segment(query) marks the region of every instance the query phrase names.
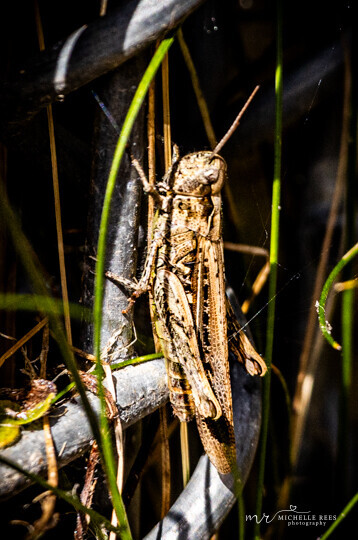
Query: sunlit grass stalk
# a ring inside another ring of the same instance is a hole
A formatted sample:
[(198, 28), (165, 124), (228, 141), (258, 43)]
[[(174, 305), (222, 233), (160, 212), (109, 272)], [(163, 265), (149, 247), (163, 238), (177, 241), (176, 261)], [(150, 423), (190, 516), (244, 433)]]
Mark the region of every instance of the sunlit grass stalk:
[(96, 368), (98, 379), (98, 389), (101, 405), (100, 425), (101, 433), (101, 443), (104, 459), (104, 464), (114, 507), (120, 524), (126, 528), (122, 534), (122, 538), (131, 538), (130, 530), (122, 499), (119, 492), (116, 481), (116, 468), (108, 422), (106, 415), (106, 406), (104, 397), (103, 378), (103, 369), (101, 363), (101, 338), (102, 312), (104, 289), (104, 276), (107, 235), (111, 203), (118, 172), (128, 139), (137, 116), (145, 98), (150, 84), (166, 53), (173, 42), (173, 37), (162, 41), (154, 55), (138, 86), (128, 111), (116, 146), (105, 193), (98, 238), (94, 294), (94, 354), (96, 358)]
[[(63, 232), (61, 212), (61, 207), (57, 155), (52, 107), (50, 103), (46, 108), (47, 113), (50, 149), (53, 186), (54, 195), (55, 215), (59, 264), (60, 273), (61, 289), (64, 307), (64, 316), (67, 339), (70, 345), (72, 345), (72, 338), (71, 323), (67, 283), (63, 236)], [(34, 5), (36, 26), (40, 51), (45, 51), (45, 46), (44, 35), (38, 2), (35, 0)]]
[(10, 357), (28, 341), (48, 323), (47, 317), (45, 317), (34, 327), (21, 338), (9, 349), (0, 357), (0, 368), (5, 360)]
[(338, 474), (341, 478), (342, 484), (342, 497), (347, 494), (349, 444), (349, 401), (351, 385), (351, 379), (353, 355), (353, 340), (354, 310), (355, 290), (351, 289), (343, 292), (342, 301), (341, 321), (342, 327), (342, 352), (341, 356), (342, 362), (342, 372), (340, 400), (338, 440)]
[[(171, 476), (170, 471), (170, 454), (166, 408), (164, 407), (159, 408), (160, 423), (161, 445), (161, 510), (160, 514), (162, 520), (168, 512), (170, 507)], [(148, 101), (147, 131), (148, 143), (148, 180), (151, 185), (155, 185), (156, 179), (156, 156), (155, 151), (156, 129), (155, 84), (154, 78), (149, 88)], [(155, 211), (154, 201), (152, 197), (148, 197), (148, 212), (147, 221), (148, 225), (147, 236), (147, 251), (149, 251), (152, 239), (153, 231), (155, 222), (158, 216), (158, 210)], [(160, 353), (161, 349), (161, 344), (156, 332), (155, 319), (155, 314), (152, 291), (149, 289), (149, 308), (151, 320), (154, 322), (153, 327), (153, 337), (156, 354)]]
[[(274, 173), (272, 193), (272, 204), (270, 250), (269, 300), (266, 338), (265, 359), (268, 370), (263, 382), (263, 409), (259, 456), (259, 465), (257, 489), (256, 504), (255, 512), (259, 522), (262, 512), (262, 503), (265, 469), (266, 452), (269, 420), (271, 377), (271, 368), (273, 347), (275, 312), (275, 300), (277, 285), (277, 274), (279, 239), (279, 219), (280, 209), (281, 175), (282, 133), (282, 99), (283, 91), (282, 68), (282, 0), (277, 0), (277, 23), (276, 54), (275, 97), (276, 107), (275, 130), (274, 165)], [(254, 532), (255, 539), (260, 539), (260, 530), (259, 523), (255, 523)]]
[(356, 493), (346, 506), (344, 508), (337, 518), (332, 524), (326, 532), (321, 536), (319, 540), (325, 540), (331, 536), (331, 535), (337, 527), (341, 522), (353, 508), (358, 501), (358, 493)]

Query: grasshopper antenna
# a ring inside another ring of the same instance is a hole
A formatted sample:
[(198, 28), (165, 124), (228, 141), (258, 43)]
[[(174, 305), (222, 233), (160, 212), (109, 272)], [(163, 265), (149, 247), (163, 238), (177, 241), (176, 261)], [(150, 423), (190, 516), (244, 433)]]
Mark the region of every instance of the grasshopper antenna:
[(211, 158), (216, 154), (218, 154), (229, 139), (238, 126), (243, 115), (246, 111), (254, 97), (259, 89), (259, 85), (257, 85), (241, 110), (233, 123), (229, 129), (224, 136), (216, 146), (212, 152)]

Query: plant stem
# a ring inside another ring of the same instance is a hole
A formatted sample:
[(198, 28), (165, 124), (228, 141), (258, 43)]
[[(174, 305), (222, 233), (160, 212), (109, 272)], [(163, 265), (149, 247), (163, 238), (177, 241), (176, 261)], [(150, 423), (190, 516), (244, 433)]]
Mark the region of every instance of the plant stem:
[(153, 57), (139, 84), (128, 111), (117, 143), (107, 184), (102, 211), (97, 249), (97, 256), (95, 276), (94, 305), (94, 354), (96, 358), (96, 369), (98, 380), (98, 392), (101, 403), (101, 414), (100, 418), (101, 438), (98, 445), (103, 455), (105, 468), (114, 507), (119, 523), (124, 527), (122, 535), (123, 540), (132, 539), (124, 506), (116, 482), (116, 470), (105, 404), (103, 382), (103, 369), (101, 363), (101, 338), (102, 312), (104, 289), (104, 275), (107, 233), (110, 213), (111, 203), (119, 168), (133, 125), (147, 93), (149, 86), (174, 38), (163, 40)]
[[(349, 453), (349, 403), (351, 388), (351, 378), (353, 358), (354, 307), (355, 293), (354, 289), (343, 290), (342, 297), (342, 309), (341, 313), (342, 335), (342, 373), (340, 393), (340, 403), (338, 429), (338, 450), (337, 465), (338, 495), (344, 500), (348, 497)], [(349, 249), (355, 239), (356, 211), (356, 192), (357, 150), (358, 102), (357, 96), (358, 80), (356, 68), (358, 41), (355, 31), (352, 37), (352, 42), (349, 66), (351, 73), (350, 111), (348, 143), (345, 212), (345, 250)], [(343, 280), (348, 281), (354, 277), (351, 268), (345, 268), (343, 272)], [(357, 14), (354, 7), (355, 16)], [(357, 30), (357, 24), (354, 29)]]
[(344, 508), (337, 518), (332, 524), (326, 532), (321, 536), (319, 540), (326, 540), (332, 533), (336, 528), (352, 509), (354, 506), (358, 501), (358, 493), (356, 493), (346, 506)]
[(329, 325), (325, 318), (325, 306), (328, 294), (332, 286), (334, 281), (343, 268), (358, 254), (358, 242), (346, 253), (344, 254), (342, 258), (337, 264), (331, 272), (326, 281), (323, 287), (322, 291), (317, 307), (319, 322), (321, 330), (323, 335), (333, 348), (337, 350), (341, 350), (341, 345), (333, 339), (330, 333)]
[[(276, 104), (275, 127), (274, 168), (274, 173), (272, 195), (271, 233), (270, 244), (270, 265), (269, 288), (269, 297), (266, 342), (265, 359), (268, 370), (263, 382), (263, 409), (260, 448), (257, 491), (255, 512), (259, 522), (262, 510), (262, 501), (265, 471), (265, 465), (269, 418), (271, 377), (271, 368), (273, 347), (274, 331), (275, 309), (275, 300), (277, 285), (277, 274), (279, 239), (279, 219), (280, 209), (281, 175), (282, 133), (282, 98), (283, 92), (282, 69), (282, 0), (277, 0), (277, 27), (276, 50), (275, 98)], [(259, 540), (260, 536), (260, 530), (259, 523), (255, 523), (254, 532), (254, 539)]]

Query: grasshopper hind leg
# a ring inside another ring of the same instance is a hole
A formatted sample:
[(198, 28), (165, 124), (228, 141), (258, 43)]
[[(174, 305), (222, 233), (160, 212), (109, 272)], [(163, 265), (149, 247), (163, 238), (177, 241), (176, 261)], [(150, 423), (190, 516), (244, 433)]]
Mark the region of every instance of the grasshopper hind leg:
[(166, 367), (167, 371), (170, 400), (174, 414), (182, 422), (187, 422), (193, 419), (195, 415), (195, 405), (190, 384), (180, 363), (174, 360), (175, 354), (170, 336), (165, 326), (157, 318), (156, 323), (156, 331), (161, 343), (162, 350), (166, 360)]
[(227, 474), (235, 470), (236, 464), (236, 456), (235, 437), (233, 427), (231, 423), (225, 415), (216, 420), (201, 417), (197, 412), (196, 421), (198, 430), (204, 449), (208, 456), (211, 462), (221, 474)]
[(176, 415), (181, 422), (187, 422), (193, 419), (195, 414), (195, 406), (190, 385), (181, 366), (177, 363), (168, 361), (167, 363), (168, 383), (170, 395), (170, 399), (174, 414)]

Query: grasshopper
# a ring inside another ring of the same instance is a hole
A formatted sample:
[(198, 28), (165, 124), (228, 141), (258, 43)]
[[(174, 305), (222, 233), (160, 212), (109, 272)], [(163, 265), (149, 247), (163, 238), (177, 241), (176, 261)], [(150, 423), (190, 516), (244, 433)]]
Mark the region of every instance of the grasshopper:
[[(235, 319), (225, 291), (222, 227), (221, 192), (226, 176), (226, 161), (219, 155), (209, 151), (199, 151), (180, 158), (175, 151), (172, 165), (161, 182), (154, 186), (149, 184), (138, 163), (132, 159), (142, 180), (144, 191), (154, 198), (158, 210), (153, 229), (153, 236), (141, 278), (137, 284), (122, 279), (120, 283), (133, 290), (126, 312), (130, 309), (137, 298), (148, 290), (152, 291), (155, 328), (166, 360), (170, 398), (174, 413), (182, 421), (187, 422), (195, 417), (202, 444), (210, 460), (220, 473), (224, 474), (234, 470), (236, 459), (228, 354), (228, 346), (233, 351), (248, 373), (263, 376), (267, 369), (264, 361), (255, 350)], [(228, 319), (230, 336), (228, 341)]]

